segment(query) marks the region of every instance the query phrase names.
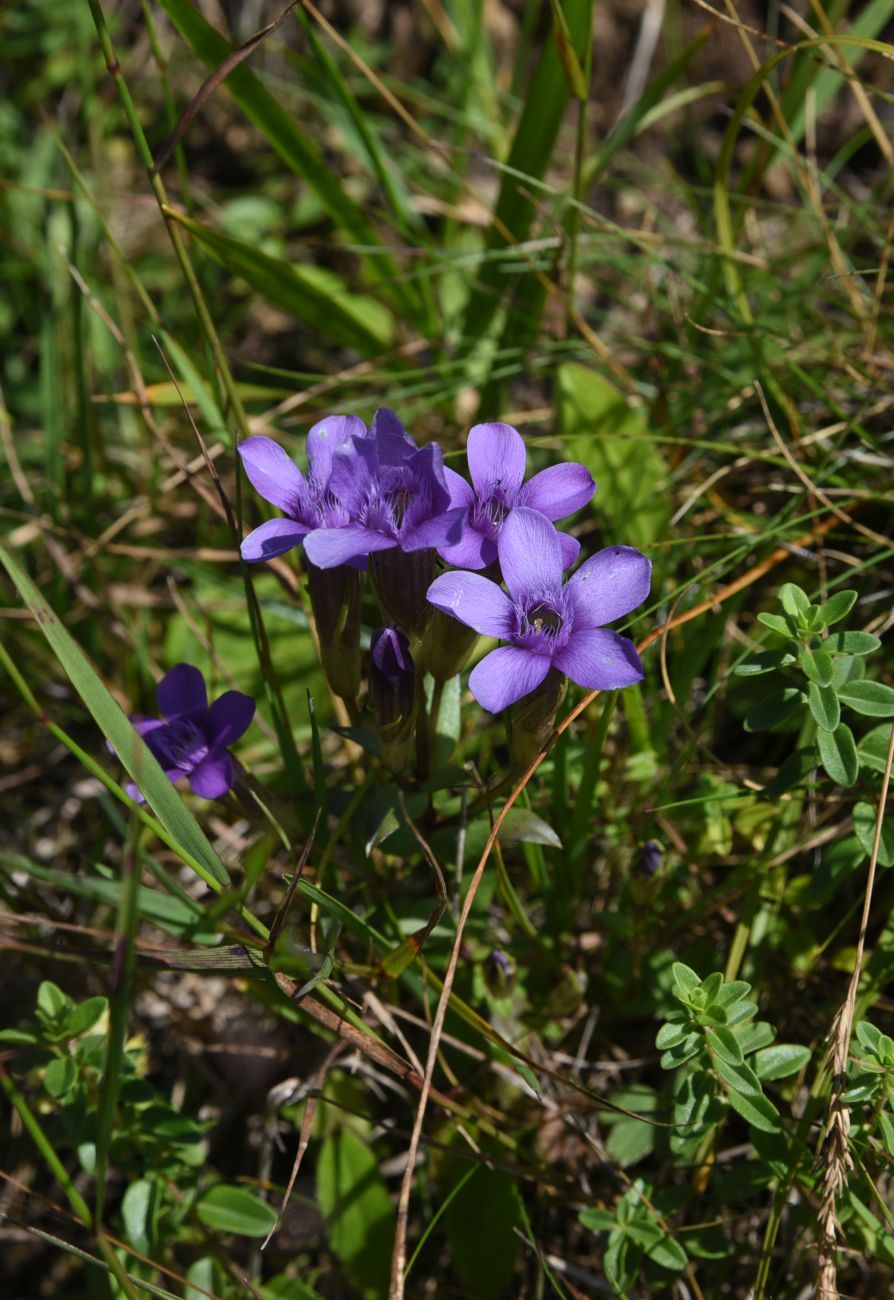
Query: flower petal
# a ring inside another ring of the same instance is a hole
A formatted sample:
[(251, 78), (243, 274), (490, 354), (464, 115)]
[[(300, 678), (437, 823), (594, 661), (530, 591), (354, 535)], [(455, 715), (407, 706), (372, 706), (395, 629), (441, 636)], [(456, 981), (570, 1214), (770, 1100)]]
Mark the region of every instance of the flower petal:
[(581, 544), (578, 539), (567, 533), (557, 530), (561, 548), (563, 571), (571, 567), (577, 559), (581, 548)]
[(555, 657), (554, 664), (573, 681), (583, 688), (605, 690), (623, 688), (643, 679), (644, 673), (641, 661), (632, 641), (605, 628), (574, 630), (567, 643)]
[(334, 415), (317, 422), (308, 432), (306, 443), (307, 453), (315, 482), (320, 485), (328, 484), (331, 467), (332, 455), (338, 448), (348, 443), (352, 437), (365, 437), (367, 432), (365, 424), (359, 417), (352, 415)]
[(450, 467), (444, 466), (444, 473), (450, 498), (450, 504), (454, 507), (471, 507), (475, 501), (475, 493), (469, 482)]
[(140, 736), (146, 736), (148, 733), (166, 725), (163, 719), (136, 715), (129, 718), (134, 728)]
[(448, 572), (437, 577), (428, 589), (427, 600), (437, 608), (480, 633), (502, 639), (509, 639), (515, 624), (514, 608), (511, 601), (497, 584), (478, 574), (466, 572)]
[(378, 457), (376, 443), (369, 437), (355, 438), (337, 450), (332, 458), (329, 480), (329, 489), (348, 512), (351, 517), (356, 519), (368, 501), (378, 467)]
[(305, 537), (305, 552), (309, 560), (320, 569), (330, 569), (342, 564), (351, 564), (360, 557), (379, 551), (391, 549), (397, 544), (394, 539), (359, 525), (348, 525), (342, 528), (315, 529)]
[(306, 487), (304, 476), (280, 445), (266, 436), (254, 436), (240, 443), (237, 448), (247, 476), (255, 489), (263, 498), (289, 515), (294, 515)]
[(225, 748), (232, 744), (242, 736), (252, 722), (255, 711), (255, 700), (240, 691), (231, 690), (226, 692), (213, 702), (209, 709), (208, 720), (209, 738), (213, 746)]
[(472, 481), (479, 496), (488, 497), (498, 490), (504, 494), (508, 502), (513, 502), (524, 477), (526, 465), (526, 451), (523, 438), (516, 429), (502, 422), (489, 422), (474, 426), (470, 431), (467, 444), (467, 460)]
[(549, 657), (535, 654), (513, 646), (504, 646), (496, 649), (479, 662), (470, 674), (469, 685), (475, 698), (482, 707), (492, 713), (499, 712), (528, 694), (543, 682), (552, 666)]
[(169, 721), (194, 712), (203, 711), (207, 708), (207, 697), (204, 679), (199, 669), (186, 663), (181, 663), (172, 668), (159, 682), (156, 689), (156, 696), (160, 712)]
[(497, 559), (497, 546), (488, 536), (471, 526), (467, 517), (464, 522), (462, 538), (457, 543), (438, 548), (440, 556), (448, 563), (460, 569), (477, 570), (486, 568)]
[(538, 596), (562, 589), (562, 559), (561, 544), (555, 528), (541, 513), (530, 509), (521, 508), (511, 511), (503, 524), (497, 543), (502, 575), (513, 597), (520, 601), (530, 596)]
[(386, 407), (376, 409), (370, 428), (370, 437), (377, 439), (384, 435), (388, 437), (395, 436), (399, 437), (411, 447), (415, 447), (415, 443), (411, 436), (407, 433), (403, 425), (393, 410)]
[(399, 544), (402, 550), (409, 551), (432, 548), (436, 549), (445, 545), (454, 545), (461, 541), (466, 511), (461, 508), (448, 510), (432, 518), (423, 521), (418, 525), (402, 533)]
[(650, 560), (634, 548), (614, 545), (599, 552), (583, 564), (567, 583), (566, 590), (574, 611), (574, 623), (576, 628), (592, 628), (601, 627), (630, 612), (644, 601), (649, 594), (652, 564)]
[(267, 521), (251, 532), (242, 542), (240, 552), (243, 559), (249, 563), (262, 562), (283, 554), (301, 543), (309, 531), (307, 527), (291, 519), (279, 517)]
[(220, 798), (232, 788), (235, 773), (233, 760), (225, 750), (212, 749), (206, 757), (188, 774), (189, 784), (194, 793), (204, 798), (211, 799)]
[(560, 519), (575, 512), (590, 501), (596, 491), (596, 483), (589, 471), (582, 465), (575, 463), (566, 463), (549, 467), (534, 475), (521, 489), (517, 504), (535, 509), (553, 521)]

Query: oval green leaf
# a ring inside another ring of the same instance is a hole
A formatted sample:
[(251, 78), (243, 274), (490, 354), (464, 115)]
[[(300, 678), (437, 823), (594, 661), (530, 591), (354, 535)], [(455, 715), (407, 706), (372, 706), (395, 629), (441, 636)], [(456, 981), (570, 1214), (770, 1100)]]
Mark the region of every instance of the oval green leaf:
[(208, 1227), (216, 1231), (263, 1239), (275, 1228), (278, 1216), (276, 1210), (256, 1194), (246, 1188), (221, 1183), (211, 1188), (196, 1204), (196, 1212), (200, 1220)]

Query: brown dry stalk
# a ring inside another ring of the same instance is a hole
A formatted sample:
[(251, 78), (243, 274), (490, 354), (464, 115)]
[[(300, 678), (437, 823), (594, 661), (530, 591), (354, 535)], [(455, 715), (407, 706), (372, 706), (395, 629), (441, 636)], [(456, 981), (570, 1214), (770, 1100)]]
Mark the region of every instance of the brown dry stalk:
[(819, 1241), (816, 1288), (818, 1300), (839, 1295), (837, 1284), (837, 1241), (839, 1227), (836, 1214), (836, 1199), (846, 1185), (847, 1175), (854, 1165), (849, 1150), (850, 1114), (843, 1097), (847, 1084), (847, 1068), (857, 993), (861, 972), (880, 842), (894, 756), (894, 725), (892, 725), (889, 747), (879, 803), (854, 967), (845, 1000), (835, 1015), (830, 1032), (830, 1045), (826, 1067), (832, 1075), (828, 1114), (817, 1157), (817, 1165), (821, 1171), (821, 1199), (818, 1213)]
[[(495, 819), (481, 857), (470, 882), (463, 904), (432, 1027), (425, 1071), (398, 1202), (395, 1236), (392, 1254), (389, 1300), (405, 1300), (406, 1240), (410, 1200), (417, 1156), (428, 1099), (432, 1092), (433, 1076), (463, 940), (464, 930), (487, 864), (507, 815), (557, 740), (601, 693), (595, 690), (587, 693), (562, 721), (527, 767)], [(655, 628), (637, 645), (640, 652), (672, 630), (719, 606), (743, 589), (751, 585), (789, 557), (791, 549), (811, 543), (834, 528), (839, 519), (833, 514), (788, 545), (777, 548), (767, 557), (713, 596)]]

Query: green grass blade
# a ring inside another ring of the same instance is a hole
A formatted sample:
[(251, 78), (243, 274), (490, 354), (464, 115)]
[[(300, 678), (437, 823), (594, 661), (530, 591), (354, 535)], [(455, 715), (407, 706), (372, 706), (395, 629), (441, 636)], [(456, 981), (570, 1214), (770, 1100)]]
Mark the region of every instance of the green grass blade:
[[(517, 242), (527, 238), (537, 211), (517, 173), (536, 180), (542, 179), (551, 158), (569, 99), (569, 89), (556, 43), (550, 35), (542, 54), (517, 125), (494, 211), (494, 221), (489, 229), (486, 246), (488, 252), (507, 247), (510, 242), (504, 230)], [(498, 307), (506, 276), (499, 260), (485, 258), (466, 307), (463, 335), (467, 348), (473, 347), (487, 329)], [(591, 31), (593, 0), (568, 0), (564, 7), (565, 18), (575, 53), (582, 60)]]
[(196, 820), (186, 806), (148, 748), (135, 730), (79, 647), (50, 607), (38, 589), (10, 553), (0, 545), (0, 559), (80, 697), (131, 777), (139, 786), (156, 815), (177, 845), (182, 844), (188, 855), (200, 863), (218, 885), (227, 886), (230, 882), (226, 869)]
[[(235, 69), (226, 80), (227, 87), (239, 105), (283, 161), (312, 187), (333, 219), (354, 242), (363, 246), (379, 281), (396, 276), (394, 263), (363, 211), (347, 194), (313, 142), (300, 130), (293, 117), (272, 96), (248, 67), (244, 65)], [(176, 28), (200, 58), (210, 67), (217, 67), (233, 52), (229, 42), (215, 30), (187, 0), (161, 0), (162, 6)], [(410, 288), (395, 280), (390, 285), (392, 298), (408, 317), (419, 311), (418, 297)]]
[(340, 279), (333, 273), (316, 266), (300, 266), (264, 253), (247, 243), (219, 232), (171, 208), (167, 214), (177, 221), (223, 266), (241, 277), (264, 298), (281, 306), (314, 331), (336, 343), (355, 348), (365, 356), (376, 356), (392, 344), (394, 332), (393, 320), (387, 309), (373, 298), (350, 293)]

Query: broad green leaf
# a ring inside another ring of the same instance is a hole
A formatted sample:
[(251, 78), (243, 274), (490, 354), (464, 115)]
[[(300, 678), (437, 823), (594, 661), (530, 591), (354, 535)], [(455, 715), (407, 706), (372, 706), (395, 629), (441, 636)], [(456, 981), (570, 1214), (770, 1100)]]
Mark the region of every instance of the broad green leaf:
[(746, 997), (751, 991), (751, 984), (742, 980), (725, 981), (712, 1000), (713, 1004), (719, 1006), (727, 1008)]
[(838, 696), (833, 688), (821, 686), (814, 681), (810, 681), (808, 687), (808, 702), (810, 710), (817, 727), (826, 732), (834, 732), (840, 723), (840, 708)]
[(762, 1094), (742, 1093), (731, 1087), (727, 1095), (730, 1104), (747, 1122), (763, 1132), (776, 1133), (782, 1131), (778, 1112), (772, 1102)]
[(280, 1275), (261, 1285), (259, 1290), (262, 1300), (321, 1300), (320, 1294), (302, 1281), (285, 1275)]
[(821, 649), (803, 651), (799, 658), (800, 667), (807, 677), (819, 686), (826, 687), (831, 685), (834, 677), (834, 666), (832, 658), (828, 653)]
[(73, 1038), (85, 1033), (95, 1025), (108, 1010), (108, 999), (103, 996), (96, 996), (87, 999), (75, 1007), (73, 1011), (66, 1017), (65, 1028), (67, 1035)]
[(795, 656), (787, 651), (777, 650), (756, 653), (735, 667), (734, 673), (738, 676), (754, 676), (761, 675), (792, 664), (796, 662)]
[(790, 725), (803, 710), (806, 698), (802, 692), (793, 687), (787, 687), (771, 693), (751, 708), (746, 716), (744, 724), (746, 731), (752, 732), (781, 729)]
[(73, 1004), (68, 996), (52, 981), (43, 981), (38, 989), (36, 1004), (40, 1019), (47, 1023), (63, 1022), (73, 1008)]
[(216, 852), (151, 752), (137, 733), (77, 644), (16, 560), (0, 545), (0, 559), (16, 586), (73, 685), (128, 773), (143, 793), (162, 825), (176, 843), (182, 847), (186, 860), (202, 873), (205, 883), (228, 886), (229, 875)]
[(153, 1196), (154, 1188), (153, 1183), (144, 1178), (130, 1183), (123, 1196), (120, 1209), (127, 1239), (136, 1250), (146, 1254), (151, 1249)]
[(691, 1033), (680, 1043), (664, 1052), (659, 1059), (660, 1068), (667, 1070), (675, 1069), (698, 1054), (702, 1049), (702, 1042), (701, 1035), (697, 1033)]
[(171, 208), (168, 214), (180, 223), (225, 268), (243, 278), (250, 286), (269, 301), (278, 304), (322, 338), (353, 348), (367, 356), (377, 356), (393, 342), (393, 322), (387, 310), (374, 299), (351, 293), (337, 275), (320, 267), (292, 263), (269, 255), (249, 244), (222, 233)]
[(891, 741), (891, 724), (880, 724), (861, 738), (857, 747), (860, 764), (883, 774), (887, 765), (887, 758)]
[(665, 1023), (658, 1031), (655, 1041), (656, 1050), (664, 1051), (681, 1043), (691, 1032), (687, 1023), (679, 1024), (669, 1024)]
[(894, 1118), (885, 1112), (881, 1112), (878, 1117), (878, 1124), (884, 1148), (889, 1159), (894, 1159)]
[(810, 601), (806, 594), (800, 587), (793, 583), (785, 583), (780, 588), (777, 595), (784, 612), (791, 617), (797, 619), (799, 615), (806, 615), (810, 607)]
[(715, 1055), (712, 1062), (713, 1066), (720, 1078), (732, 1088), (740, 1092), (756, 1095), (760, 1095), (762, 1091), (761, 1085), (755, 1073), (747, 1063), (733, 1063), (728, 1061), (721, 1056)]
[(789, 1077), (802, 1069), (811, 1060), (811, 1052), (809, 1048), (795, 1044), (780, 1043), (765, 1048), (757, 1052), (752, 1059), (752, 1065), (759, 1079), (765, 1082)]
[(374, 1152), (350, 1129), (344, 1128), (327, 1138), (322, 1147), (317, 1164), (317, 1195), (327, 1223), (330, 1245), (350, 1278), (368, 1300), (378, 1300), (387, 1295), (391, 1249), (395, 1218), (388, 1190), (380, 1174)]
[(701, 987), (701, 979), (691, 968), (681, 962), (674, 962), (671, 969), (675, 984), (686, 994), (691, 994), (697, 988)]
[(219, 1183), (214, 1186), (197, 1201), (195, 1209), (200, 1220), (212, 1230), (256, 1238), (264, 1238), (276, 1227), (277, 1211), (255, 1193), (244, 1187)]
[(843, 590), (835, 594), (820, 606), (820, 611), (824, 626), (828, 627), (843, 619), (850, 611), (858, 598), (858, 593), (853, 590)]
[(796, 630), (788, 619), (782, 616), (767, 612), (761, 612), (757, 614), (757, 621), (767, 627), (771, 630), (790, 640), (796, 636)]
[(646, 1247), (646, 1253), (650, 1260), (664, 1268), (673, 1271), (679, 1271), (686, 1268), (688, 1261), (688, 1257), (682, 1245), (666, 1233), (662, 1231), (660, 1235), (651, 1245)]
[(562, 843), (556, 832), (541, 818), (528, 809), (513, 807), (506, 816), (500, 831), (501, 841), (510, 841), (539, 844), (555, 848), (562, 848)]
[(208, 1300), (209, 1295), (218, 1295), (217, 1287), (219, 1278), (220, 1267), (212, 1256), (203, 1256), (192, 1263), (186, 1275), (188, 1283), (185, 1293), (185, 1300)]
[(616, 1225), (615, 1217), (611, 1212), (595, 1207), (590, 1207), (581, 1211), (578, 1217), (581, 1224), (595, 1232), (611, 1231)]
[(851, 729), (845, 723), (841, 723), (834, 732), (818, 729), (816, 739), (823, 767), (831, 779), (841, 786), (850, 787), (855, 783), (858, 773), (858, 763), (856, 747)]
[(44, 1085), (48, 1094), (52, 1097), (60, 1099), (73, 1088), (77, 1078), (77, 1068), (74, 1058), (67, 1056), (57, 1057), (48, 1065), (44, 1075)]
[(747, 1024), (738, 1024), (733, 1028), (743, 1055), (748, 1055), (770, 1045), (775, 1037), (775, 1030), (768, 1022), (757, 1021)]
[(719, 1026), (707, 1030), (706, 1035), (708, 1043), (715, 1054), (729, 1064), (734, 1065), (741, 1065), (745, 1062), (738, 1040), (732, 1030), (725, 1026)]
[[(871, 855), (875, 836), (877, 810), (875, 806), (862, 800), (853, 808), (853, 829), (867, 855)], [(894, 866), (894, 820), (889, 816), (883, 819), (878, 852), (878, 862), (884, 867)]]
[[(452, 1261), (464, 1285), (462, 1294), (482, 1300), (494, 1300), (507, 1294), (521, 1242), (516, 1231), (521, 1219), (520, 1193), (516, 1179), (507, 1173), (482, 1166), (453, 1199), (445, 1212), (445, 1220)], [(488, 1249), (481, 1249), (486, 1241)]]
[(861, 631), (844, 631), (828, 635), (823, 644), (825, 649), (831, 653), (864, 656), (874, 652), (881, 647), (881, 640), (875, 635)]
[(876, 681), (863, 680), (849, 682), (837, 689), (838, 698), (842, 704), (863, 715), (881, 717), (894, 717), (894, 689)]
[(883, 1041), (887, 1036), (869, 1021), (864, 1020), (859, 1022), (856, 1027), (856, 1036), (859, 1042), (869, 1051), (877, 1057), (881, 1056)]
[(807, 778), (816, 766), (816, 757), (813, 749), (795, 750), (783, 763), (775, 776), (767, 785), (765, 793), (770, 799), (777, 799), (784, 793), (798, 785)]
[(613, 540), (641, 547), (648, 546), (665, 533), (670, 511), (670, 497), (666, 489), (668, 469), (652, 439), (645, 407), (631, 406), (623, 394), (599, 372), (570, 362), (558, 368), (558, 419), (567, 458), (585, 463), (599, 485), (593, 508), (607, 518)]
[(708, 975), (702, 982), (701, 990), (705, 1006), (710, 1007), (716, 1000), (718, 994), (723, 985), (723, 977), (722, 972), (716, 971)]

